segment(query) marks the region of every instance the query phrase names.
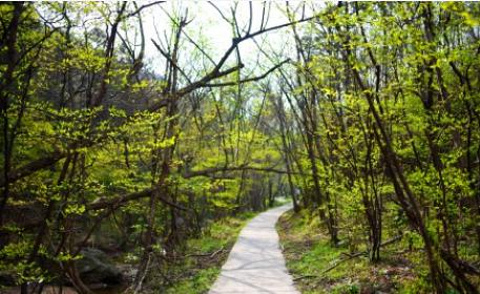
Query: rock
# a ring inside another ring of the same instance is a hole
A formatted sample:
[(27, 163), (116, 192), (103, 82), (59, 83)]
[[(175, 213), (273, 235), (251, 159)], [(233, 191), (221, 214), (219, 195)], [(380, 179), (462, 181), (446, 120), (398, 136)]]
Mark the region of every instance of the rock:
[(103, 283), (109, 285), (116, 285), (121, 283), (123, 279), (121, 271), (111, 262), (106, 254), (102, 251), (98, 249), (92, 248), (86, 248), (81, 251), (82, 259), (76, 262), (77, 269), (83, 282), (87, 284), (96, 284)]
[(129, 284), (133, 283), (138, 273), (138, 268), (128, 264), (121, 264), (123, 265), (119, 265), (119, 269), (120, 269), (122, 273), (123, 279), (127, 284)]
[(12, 286), (16, 285), (16, 281), (14, 275), (10, 273), (6, 273), (0, 272), (0, 287), (3, 286)]

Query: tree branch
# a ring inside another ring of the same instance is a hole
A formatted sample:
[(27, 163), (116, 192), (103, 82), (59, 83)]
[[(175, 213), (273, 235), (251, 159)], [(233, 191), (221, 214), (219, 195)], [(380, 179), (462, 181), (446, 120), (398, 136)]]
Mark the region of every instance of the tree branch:
[[(150, 197), (151, 194), (156, 191), (150, 188), (145, 189), (139, 192), (135, 192), (127, 194), (110, 199), (101, 199), (87, 205), (85, 209), (94, 211), (109, 208), (114, 210), (119, 208), (125, 205), (129, 202), (134, 200), (138, 200), (138, 199)], [(189, 209), (177, 204), (170, 201), (162, 197), (158, 197), (159, 200), (168, 205), (177, 209), (184, 211), (189, 211)]]
[[(210, 176), (213, 174), (222, 172), (243, 171), (248, 170), (253, 171), (268, 172), (282, 174), (288, 174), (288, 172), (284, 170), (276, 169), (272, 167), (268, 167), (264, 168), (260, 167), (244, 166), (239, 166), (235, 167), (215, 167), (197, 171), (191, 171), (187, 173), (182, 174), (182, 177), (186, 179), (201, 176)], [(290, 174), (294, 174), (293, 172)]]
[(271, 73), (286, 63), (287, 63), (291, 60), (287, 59), (276, 65), (263, 74), (255, 77), (249, 78), (235, 82), (230, 82), (211, 84), (205, 84), (204, 87), (219, 87), (236, 85), (245, 83), (249, 82), (258, 81), (265, 78), (266, 77)]
[[(42, 158), (33, 161), (17, 169), (13, 170), (8, 173), (8, 183), (12, 183), (22, 178), (30, 175), (37, 171), (48, 167), (53, 165), (62, 159), (66, 157), (67, 153), (59, 151), (56, 151)], [(0, 177), (0, 187), (5, 187), (5, 179)]]

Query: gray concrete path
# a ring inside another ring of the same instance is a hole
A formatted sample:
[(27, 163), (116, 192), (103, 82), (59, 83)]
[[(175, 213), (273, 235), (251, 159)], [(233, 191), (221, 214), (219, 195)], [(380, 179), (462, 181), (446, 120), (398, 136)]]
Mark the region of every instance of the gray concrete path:
[(286, 268), (284, 259), (279, 246), (279, 238), (275, 229), (275, 225), (280, 215), (292, 208), (291, 203), (283, 206), (269, 210), (257, 216), (249, 222), (241, 232), (238, 239), (231, 252), (218, 278), (209, 292), (211, 294), (242, 293), (281, 293), (300, 294), (293, 285), (293, 281)]

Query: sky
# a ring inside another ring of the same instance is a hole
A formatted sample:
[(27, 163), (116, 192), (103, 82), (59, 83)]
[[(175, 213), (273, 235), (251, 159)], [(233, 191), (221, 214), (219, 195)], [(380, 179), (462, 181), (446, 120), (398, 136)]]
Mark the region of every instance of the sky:
[[(147, 42), (146, 55), (151, 60), (150, 65), (156, 73), (158, 68), (163, 68), (161, 64), (162, 58), (150, 39), (155, 39), (158, 44), (158, 39), (164, 39), (164, 32), (169, 33), (171, 25), (166, 13), (174, 14), (174, 12), (183, 13), (188, 10), (188, 17), (191, 22), (186, 28), (187, 34), (197, 42), (203, 44), (215, 61), (219, 60), (227, 48), (231, 45), (233, 36), (232, 27), (222, 17), (215, 7), (206, 1), (171, 1), (150, 9), (142, 14)], [(252, 1), (252, 32), (259, 30), (262, 18), (262, 13), (264, 5), (268, 16), (267, 28), (289, 22), (285, 12), (285, 2), (274, 2)], [(288, 28), (257, 36), (256, 40), (264, 49), (287, 53), (293, 52), (293, 39)], [(250, 69), (260, 72), (272, 66), (258, 50), (254, 42), (249, 40), (239, 45), (243, 62), (246, 66), (247, 73)], [(238, 2), (237, 10), (235, 15), (241, 27), (247, 27), (250, 17), (250, 6), (248, 1)], [(232, 8), (236, 3), (232, 1), (215, 1), (215, 5), (227, 18), (232, 19)], [(190, 56), (182, 55), (184, 62), (188, 62)], [(291, 6), (297, 6), (304, 2), (294, 1)], [(234, 53), (231, 58), (236, 58)]]

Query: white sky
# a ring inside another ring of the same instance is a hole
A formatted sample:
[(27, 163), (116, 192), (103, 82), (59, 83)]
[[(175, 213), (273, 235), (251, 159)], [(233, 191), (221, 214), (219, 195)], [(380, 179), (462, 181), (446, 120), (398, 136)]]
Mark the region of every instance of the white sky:
[[(163, 37), (164, 32), (170, 33), (170, 21), (162, 9), (169, 13), (178, 12), (183, 12), (188, 9), (188, 18), (193, 21), (186, 27), (187, 34), (199, 44), (201, 39), (207, 50), (215, 61), (219, 60), (225, 51), (232, 43), (233, 34), (231, 26), (225, 21), (214, 7), (206, 1), (173, 1), (160, 4), (162, 8), (156, 7), (148, 9), (142, 14), (147, 42), (146, 56), (151, 60), (150, 65), (155, 72), (161, 73), (163, 69), (161, 62), (163, 58), (154, 46), (150, 39), (158, 40), (157, 32)], [(271, 46), (275, 52), (293, 53), (293, 40), (288, 28), (286, 28), (255, 37), (260, 44), (264, 41)], [(257, 58), (259, 53), (254, 42), (249, 40), (242, 43), (239, 48), (242, 56), (242, 61), (246, 66), (247, 73), (258, 64), (262, 64), (265, 70), (273, 65), (266, 62), (258, 62)], [(285, 8), (285, 2), (266, 2), (266, 14), (269, 14), (267, 28), (288, 22), (288, 19), (284, 12)], [(236, 16), (241, 28), (248, 25), (250, 10), (248, 1), (240, 1), (238, 5)], [(259, 30), (262, 17), (263, 1), (252, 1), (253, 18), (251, 32)], [(232, 19), (231, 9), (236, 2), (230, 1), (214, 1), (215, 4), (227, 18)], [(292, 8), (304, 3), (297, 1), (289, 1)], [(188, 56), (183, 55), (183, 62), (187, 62)], [(263, 49), (271, 51), (266, 44)], [(235, 53), (230, 61), (235, 61)], [(158, 72), (156, 68), (161, 68)], [(256, 70), (257, 73), (262, 71)]]

